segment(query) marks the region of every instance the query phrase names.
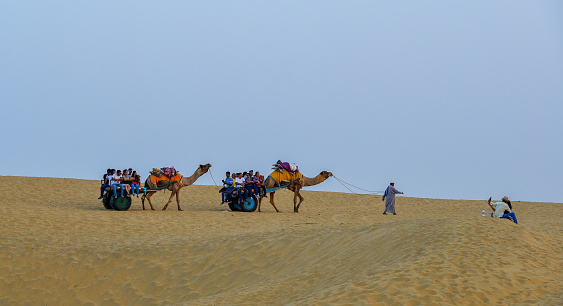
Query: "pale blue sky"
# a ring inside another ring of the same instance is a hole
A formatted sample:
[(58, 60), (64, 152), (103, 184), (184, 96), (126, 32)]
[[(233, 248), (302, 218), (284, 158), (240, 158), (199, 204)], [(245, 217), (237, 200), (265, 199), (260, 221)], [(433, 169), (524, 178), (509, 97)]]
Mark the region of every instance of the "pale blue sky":
[[(307, 177), (327, 169), (339, 178), (368, 190), (383, 190), (391, 179), (405, 195), (418, 197), (478, 199), (509, 197), (514, 200), (563, 202), (562, 174), (563, 90), (563, 3), (557, 1), (102, 1), (4, 1), (0, 3), (0, 100), (2, 104), (0, 175), (39, 176), (97, 179), (109, 168), (136, 168), (144, 177), (152, 167), (174, 166), (184, 174), (191, 174), (199, 164), (210, 162), (217, 182), (225, 171), (259, 170), (268, 175), (271, 164), (279, 159), (296, 163)], [(333, 178), (311, 190), (348, 191)], [(204, 175), (197, 184), (213, 184), (210, 175)]]

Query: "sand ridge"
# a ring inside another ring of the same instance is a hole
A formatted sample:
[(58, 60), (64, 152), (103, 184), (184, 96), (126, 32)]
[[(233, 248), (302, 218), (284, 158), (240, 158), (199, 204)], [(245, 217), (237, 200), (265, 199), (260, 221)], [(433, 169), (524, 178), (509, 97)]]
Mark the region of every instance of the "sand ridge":
[[(276, 204), (283, 213), (276, 213), (269, 203), (263, 203), (264, 213), (229, 212), (220, 202), (219, 187), (194, 185), (183, 188), (181, 195), (183, 212), (176, 211), (175, 205), (164, 211), (141, 211), (140, 199), (134, 198), (131, 211), (119, 212), (105, 210), (97, 199), (99, 182), (86, 180), (18, 177), (1, 177), (0, 223), (2, 227), (0, 250), (0, 303), (5, 304), (197, 304), (387, 304), (398, 303), (410, 305), (431, 303), (458, 304), (508, 303), (519, 304), (563, 304), (563, 249), (561, 204), (513, 202), (520, 224), (479, 216), (485, 201), (419, 199), (404, 197), (397, 197), (397, 216), (381, 216), (383, 204), (378, 196), (304, 191), (305, 201), (298, 214), (292, 213), (292, 194), (288, 191), (276, 192)], [(156, 209), (161, 209), (170, 194), (160, 192), (153, 197)]]

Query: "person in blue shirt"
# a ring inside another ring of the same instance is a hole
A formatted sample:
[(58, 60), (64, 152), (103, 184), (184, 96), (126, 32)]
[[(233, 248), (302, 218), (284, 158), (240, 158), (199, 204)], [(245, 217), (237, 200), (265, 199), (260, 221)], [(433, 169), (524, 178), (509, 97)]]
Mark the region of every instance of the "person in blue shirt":
[(221, 204), (225, 203), (226, 199), (226, 195), (234, 188), (233, 185), (233, 178), (231, 178), (231, 174), (228, 170), (226, 173), (226, 177), (223, 181), (222, 179), (223, 186), (222, 193), (222, 202)]
[(233, 178), (231, 178), (231, 174), (228, 170), (226, 173), (226, 178), (223, 180), (222, 181), (224, 185), (224, 187), (228, 187), (232, 186), (233, 182)]

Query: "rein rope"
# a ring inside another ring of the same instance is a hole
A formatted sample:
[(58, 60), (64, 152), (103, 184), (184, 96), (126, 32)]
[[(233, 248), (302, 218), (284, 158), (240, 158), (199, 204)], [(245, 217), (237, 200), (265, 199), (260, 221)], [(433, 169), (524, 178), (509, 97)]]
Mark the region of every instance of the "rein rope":
[(350, 186), (366, 192), (370, 194), (375, 194), (379, 195), (385, 193), (382, 191), (372, 191), (361, 188), (346, 182), (340, 179), (333, 175), (332, 177), (333, 177), (339, 182), (347, 189), (351, 192), (355, 194), (359, 194), (353, 191), (344, 184), (346, 184)]
[(213, 181), (215, 186), (218, 186), (215, 181), (212, 174), (210, 168), (209, 171), (211, 177)]

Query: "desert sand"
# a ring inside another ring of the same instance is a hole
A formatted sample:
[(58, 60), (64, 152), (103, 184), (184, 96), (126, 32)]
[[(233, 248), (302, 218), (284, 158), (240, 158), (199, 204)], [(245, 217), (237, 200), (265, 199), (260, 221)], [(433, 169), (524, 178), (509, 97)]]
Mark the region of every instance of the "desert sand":
[(160, 210), (171, 193), (160, 192), (153, 197), (156, 211), (142, 210), (140, 199), (134, 198), (131, 209), (123, 212), (104, 209), (98, 197), (100, 182), (93, 180), (1, 176), (0, 181), (0, 305), (225, 305), (394, 304), (415, 305), (438, 304), (520, 304), (563, 305), (563, 204), (512, 201), (519, 225), (506, 220), (480, 216), (486, 201), (428, 199), (397, 196), (397, 215), (382, 215), (383, 205), (380, 196), (325, 192), (302, 191), (305, 198), (299, 213), (293, 213), (292, 193), (284, 190), (276, 192), (276, 205), (282, 212), (277, 214), (269, 203), (263, 202), (263, 213), (230, 212), (226, 205), (220, 205), (219, 187), (194, 185), (183, 188), (180, 197), (183, 211), (177, 211), (174, 201), (165, 212)]

